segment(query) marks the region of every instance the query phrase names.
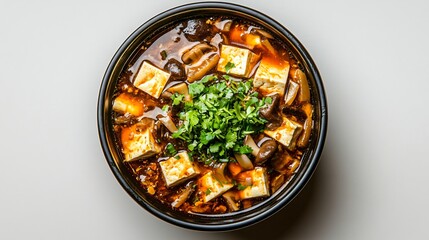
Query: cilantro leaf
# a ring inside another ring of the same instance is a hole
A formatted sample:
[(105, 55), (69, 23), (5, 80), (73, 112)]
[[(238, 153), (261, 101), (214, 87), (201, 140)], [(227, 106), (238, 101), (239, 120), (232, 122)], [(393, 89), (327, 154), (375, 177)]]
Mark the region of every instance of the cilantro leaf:
[(176, 153), (177, 155), (177, 151), (172, 143), (168, 143), (166, 146), (167, 153), (171, 156), (175, 155)]
[(228, 74), (232, 68), (236, 67), (236, 65), (234, 63), (230, 62), (228, 62), (225, 66), (226, 73)]
[(172, 102), (173, 100), (172, 104), (173, 106), (178, 105), (180, 104), (184, 97), (184, 95), (183, 94), (175, 93), (171, 96)]
[(246, 189), (248, 186), (240, 184), (239, 182), (236, 187), (238, 191), (239, 189), (240, 191)]

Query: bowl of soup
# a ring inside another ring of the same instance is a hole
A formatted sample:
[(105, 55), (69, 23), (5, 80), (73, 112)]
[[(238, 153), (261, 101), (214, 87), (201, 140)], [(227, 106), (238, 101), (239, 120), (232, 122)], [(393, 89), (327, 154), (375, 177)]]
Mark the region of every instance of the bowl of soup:
[(327, 107), (322, 81), (315, 64), (300, 42), (283, 26), (266, 15), (247, 7), (226, 3), (205, 2), (185, 5), (168, 10), (150, 19), (129, 36), (116, 53), (108, 67), (101, 84), (98, 103), (98, 126), (101, 145), (108, 163), (114, 175), (125, 190), (138, 204), (157, 217), (175, 225), (196, 230), (220, 231), (236, 229), (251, 225), (267, 218), (280, 210), (294, 198), (309, 180), (317, 165), (323, 148), (327, 125)]

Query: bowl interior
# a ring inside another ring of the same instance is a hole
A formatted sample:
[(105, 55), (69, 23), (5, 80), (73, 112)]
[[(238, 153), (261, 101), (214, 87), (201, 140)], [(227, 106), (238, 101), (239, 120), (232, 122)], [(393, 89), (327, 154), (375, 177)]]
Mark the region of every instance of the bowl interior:
[[(316, 166), (322, 150), (326, 132), (326, 102), (322, 83), (316, 67), (306, 50), (292, 34), (277, 22), (263, 14), (251, 9), (237, 5), (222, 3), (197, 3), (178, 7), (162, 13), (151, 19), (140, 27), (124, 42), (111, 61), (104, 77), (100, 91), (98, 107), (98, 120), (100, 140), (108, 163), (117, 179), (126, 191), (144, 208), (155, 215), (168, 222), (187, 228), (202, 230), (227, 230), (243, 227), (264, 219), (282, 208), (295, 197), (309, 179)], [(127, 168), (122, 162), (122, 155), (115, 146), (115, 140), (111, 121), (112, 101), (114, 90), (121, 73), (143, 43), (165, 29), (185, 19), (198, 17), (202, 16), (224, 16), (239, 17), (269, 30), (279, 39), (283, 41), (301, 63), (307, 76), (312, 93), (312, 103), (314, 107), (314, 127), (311, 140), (307, 151), (303, 154), (301, 166), (298, 171), (288, 184), (264, 201), (250, 208), (237, 212), (213, 215), (203, 214), (188, 214), (172, 210), (160, 203), (145, 192)]]

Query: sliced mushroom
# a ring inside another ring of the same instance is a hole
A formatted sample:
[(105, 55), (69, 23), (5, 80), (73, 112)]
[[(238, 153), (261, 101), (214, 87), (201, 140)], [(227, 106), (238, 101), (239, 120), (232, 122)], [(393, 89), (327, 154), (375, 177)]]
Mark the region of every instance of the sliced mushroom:
[(264, 30), (260, 29), (254, 29), (254, 33), (255, 32), (261, 35), (262, 36), (263, 36), (269, 39), (273, 39), (273, 36), (269, 33)]
[(220, 20), (216, 21), (215, 26), (220, 30), (223, 32), (227, 32), (230, 31), (233, 21), (229, 19), (225, 20)]
[(291, 118), (295, 118), (302, 122), (304, 122), (307, 117), (306, 113), (302, 110), (304, 109), (294, 106), (289, 106), (291, 107), (285, 106), (283, 106), (281, 110), (282, 113), (286, 116)]
[(168, 92), (173, 93), (177, 93), (181, 94), (185, 96), (185, 101), (189, 101), (191, 100), (191, 96), (189, 95), (188, 86), (186, 83), (181, 83), (176, 85), (175, 85), (167, 89)]
[(276, 118), (270, 122), (265, 126), (267, 130), (273, 131), (274, 130), (278, 128), (282, 125), (282, 120), (280, 116), (276, 115), (278, 117)]
[(245, 137), (244, 144), (252, 148), (252, 155), (256, 156), (260, 150), (260, 149), (254, 141), (252, 137), (249, 135), (248, 135)]
[(261, 39), (261, 43), (263, 47), (264, 46), (268, 51), (269, 52), (273, 55), (277, 55), (277, 52), (271, 44), (268, 39)]
[(176, 126), (172, 120), (169, 116), (163, 116), (158, 118), (161, 123), (163, 123), (166, 128), (172, 133), (177, 132), (178, 130)]
[(177, 60), (173, 58), (171, 59), (169, 59), (168, 62), (164, 65), (164, 69), (168, 71), (170, 74), (170, 79), (174, 80), (172, 81), (182, 80), (186, 79), (186, 73), (182, 63), (181, 63)]
[(186, 38), (190, 41), (197, 41), (203, 39), (205, 39), (211, 32), (211, 26), (208, 24), (202, 19), (191, 19), (186, 23), (186, 27), (183, 29), (183, 33), (184, 33)]
[(299, 84), (293, 81), (289, 81), (288, 86), (287, 93), (285, 95), (285, 103), (288, 107), (289, 106), (292, 104), (296, 97), (298, 93), (299, 89)]
[(225, 169), (227, 165), (227, 163), (219, 163), (214, 166), (214, 175), (218, 181), (219, 180), (222, 183), (226, 183), (230, 182), (230, 180), (225, 174)]
[(269, 120), (271, 120), (276, 117), (272, 116), (275, 114), (275, 109), (277, 108), (279, 101), (279, 94), (276, 93), (276, 94), (269, 96), (272, 100), (270, 104), (268, 104), (259, 110), (260, 115), (266, 119)]
[(236, 193), (237, 192), (229, 191), (222, 195), (226, 202), (228, 206), (230, 211), (235, 211), (239, 210), (238, 203), (237, 201), (238, 197)]
[(288, 169), (290, 163), (294, 160), (292, 156), (290, 156), (286, 151), (282, 153), (284, 154), (278, 155), (277, 154), (271, 159), (270, 163), (275, 171), (280, 172), (278, 173), (286, 174), (289, 172)]
[(310, 92), (307, 78), (304, 72), (299, 69), (292, 69), (291, 72), (292, 79), (299, 84), (299, 92), (298, 99), (301, 103), (310, 101)]
[(182, 61), (186, 64), (191, 64), (197, 62), (204, 54), (205, 53), (212, 51), (216, 51), (216, 48), (206, 43), (201, 43), (194, 46), (190, 49), (184, 52), (184, 53), (182, 56)]
[(176, 85), (175, 85), (167, 89), (168, 92), (173, 93), (177, 93), (185, 95), (189, 94), (188, 91), (188, 87), (186, 83), (181, 83)]
[(294, 174), (298, 168), (300, 164), (300, 161), (296, 159), (294, 159), (289, 165), (287, 171), (288, 169), (289, 174)]
[(253, 165), (251, 161), (247, 156), (248, 155), (242, 154), (234, 154), (235, 157), (240, 166), (244, 169), (248, 170), (253, 169)]
[(225, 34), (221, 34), (222, 42), (224, 44), (229, 45), (230, 43), (229, 39)]
[(270, 185), (271, 185), (271, 189), (272, 193), (276, 192), (283, 184), (285, 182), (285, 178), (283, 174), (279, 174), (273, 178), (272, 179)]
[(219, 58), (220, 58), (218, 54), (214, 54), (207, 56), (207, 58), (199, 65), (194, 67), (190, 67), (188, 70), (188, 79), (186, 79), (190, 82), (193, 82), (200, 79), (208, 72), (218, 64)]
[(307, 146), (308, 143), (310, 138), (312, 127), (313, 120), (312, 119), (313, 112), (313, 108), (311, 104), (309, 103), (307, 103), (302, 106), (302, 110), (304, 111), (307, 117), (304, 123), (303, 127), (303, 131), (298, 139), (297, 145), (302, 148)]
[(256, 164), (261, 164), (263, 163), (272, 157), (276, 151), (278, 146), (276, 141), (271, 139), (266, 141), (262, 144), (258, 153), (256, 156), (255, 161)]
[(275, 94), (271, 96), (268, 96), (272, 98), (272, 102), (259, 110), (260, 115), (269, 121), (269, 122), (266, 127), (270, 130), (273, 130), (279, 127), (282, 123), (282, 119), (280, 115), (274, 110), (278, 108), (277, 107), (279, 103), (279, 98), (280, 98), (279, 94)]
[(172, 95), (173, 94), (167, 91), (163, 91), (165, 92), (162, 92), (161, 97), (164, 98), (169, 98), (167, 99), (171, 98)]
[(181, 206), (182, 204), (186, 202), (186, 201), (192, 193), (194, 188), (193, 187), (194, 181), (193, 183), (192, 181), (188, 183), (185, 188), (180, 194), (171, 204), (171, 205), (173, 208), (177, 208)]

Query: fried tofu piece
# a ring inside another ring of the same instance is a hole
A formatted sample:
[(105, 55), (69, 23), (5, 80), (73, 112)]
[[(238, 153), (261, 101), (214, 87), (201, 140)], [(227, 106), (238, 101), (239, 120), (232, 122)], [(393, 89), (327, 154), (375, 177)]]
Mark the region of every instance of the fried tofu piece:
[(243, 179), (250, 178), (252, 185), (248, 186), (242, 190), (238, 191), (238, 193), (240, 197), (240, 199), (247, 199), (259, 197), (267, 197), (270, 195), (267, 172), (265, 168), (261, 167), (255, 167), (255, 169), (240, 173), (238, 177), (239, 178)]
[(294, 150), (296, 145), (297, 139), (301, 133), (302, 129), (303, 128), (301, 124), (291, 120), (283, 116), (283, 121), (281, 125), (281, 126), (274, 130), (264, 130), (264, 133), (276, 140), (280, 143), (285, 146), (290, 150)]
[(146, 61), (144, 61), (140, 67), (134, 81), (133, 85), (143, 91), (149, 94), (155, 98), (159, 98), (167, 82), (170, 77), (170, 73), (167, 72), (153, 65)]
[(259, 60), (260, 56), (254, 53), (248, 49), (227, 45), (222, 45), (221, 50), (220, 59), (217, 66), (217, 70), (221, 72), (227, 73), (239, 77), (248, 77), (252, 69)]
[(216, 198), (224, 193), (230, 189), (235, 185), (231, 183), (224, 183), (216, 179), (215, 175), (211, 171), (202, 176), (198, 181), (198, 188), (201, 194), (203, 202), (205, 203), (210, 201), (211, 200)]
[(186, 151), (183, 151), (168, 159), (164, 161), (159, 162), (164, 179), (167, 187), (172, 187), (180, 184), (192, 178), (193, 178), (199, 174), (199, 170), (190, 159)]
[(161, 150), (160, 146), (156, 142), (154, 138), (152, 133), (154, 130), (154, 120), (147, 118), (143, 118), (142, 121), (131, 126), (126, 128), (123, 128), (121, 132), (121, 142), (123, 147), (122, 151), (123, 151), (125, 157), (125, 161), (130, 161), (150, 157), (160, 152)]
[(115, 98), (113, 104), (112, 109), (117, 112), (124, 114), (128, 113), (132, 115), (137, 117), (143, 115), (144, 111), (144, 104), (137, 98), (133, 96), (126, 93), (121, 93), (120, 95)]
[(260, 92), (264, 95), (268, 95), (270, 94), (277, 93), (281, 96), (284, 96), (285, 88), (287, 81), (290, 67), (289, 62), (286, 61), (273, 59), (269, 57), (263, 57), (259, 66), (255, 74), (254, 80), (254, 84), (255, 88), (258, 88)]

